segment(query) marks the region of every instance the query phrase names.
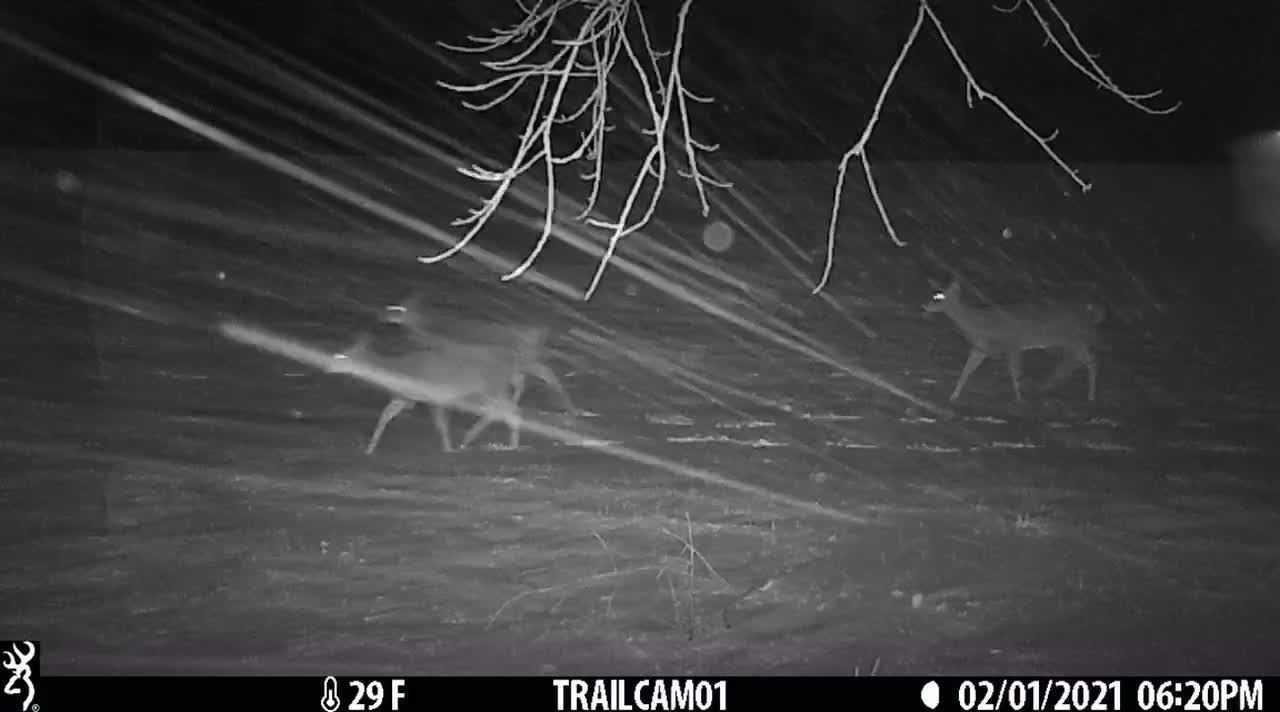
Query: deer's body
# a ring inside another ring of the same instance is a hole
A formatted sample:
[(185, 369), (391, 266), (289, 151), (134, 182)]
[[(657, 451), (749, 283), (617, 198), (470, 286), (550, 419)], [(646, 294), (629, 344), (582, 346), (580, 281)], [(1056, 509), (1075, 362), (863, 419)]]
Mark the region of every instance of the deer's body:
[(1033, 349), (1061, 350), (1065, 356), (1049, 381), (1055, 383), (1066, 378), (1082, 363), (1088, 371), (1088, 400), (1095, 401), (1097, 374), (1097, 327), (1104, 315), (1102, 307), (1088, 300), (1061, 300), (1042, 303), (1027, 303), (983, 306), (966, 303), (956, 281), (946, 288), (936, 293), (931, 301), (923, 306), (924, 310), (947, 315), (970, 343), (969, 355), (950, 398), (953, 403), (958, 399), (972, 373), (990, 356), (1007, 358), (1009, 373), (1016, 400), (1023, 401), (1020, 383), (1022, 373), (1021, 360), (1023, 352)]

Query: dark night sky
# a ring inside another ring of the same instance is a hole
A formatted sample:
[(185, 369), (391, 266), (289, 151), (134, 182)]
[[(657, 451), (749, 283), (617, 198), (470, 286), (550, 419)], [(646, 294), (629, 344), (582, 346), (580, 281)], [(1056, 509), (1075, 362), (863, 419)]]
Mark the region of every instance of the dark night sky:
[[(1009, 15), (996, 13), (988, 2), (949, 0), (933, 4), (980, 80), (1042, 132), (1061, 131), (1056, 146), (1076, 160), (1212, 160), (1225, 156), (1225, 144), (1242, 132), (1280, 127), (1280, 53), (1270, 35), (1280, 24), (1274, 2), (1172, 3), (1156, 0), (1071, 0), (1060, 7), (1120, 86), (1136, 91), (1158, 88), (1185, 107), (1172, 117), (1149, 116), (1100, 91), (1044, 46), (1038, 26), (1025, 10)], [(750, 5), (722, 0), (694, 0), (686, 65), (691, 88), (721, 100), (717, 107), (700, 109), (701, 134), (734, 154), (803, 159), (830, 159), (858, 136), (879, 86), (914, 18), (917, 4), (900, 0), (808, 0)], [(386, 0), (362, 4), (313, 0), (293, 3), (204, 3), (237, 25), (402, 107), (453, 134), (476, 130), (474, 116), (464, 126), (439, 107), (456, 105), (456, 97), (429, 88), (436, 78), (458, 78), (382, 31), (366, 9), (373, 8), (421, 40), (452, 39), (513, 18), (514, 2), (490, 0), (456, 3)], [(1038, 159), (1038, 149), (990, 106), (966, 110), (963, 79), (927, 25), (897, 83), (874, 145), (882, 158)], [(125, 81), (195, 110), (240, 111), (234, 103), (208, 97), (198, 84), (180, 79), (163, 57), (184, 54), (155, 34), (127, 25), (110, 7), (83, 0), (11, 3), (0, 17), (4, 25)], [(97, 112), (105, 108), (123, 117), (118, 102), (0, 46), (0, 69), (8, 94), (2, 129), (9, 145), (93, 145)], [(113, 145), (174, 145), (179, 133), (160, 139), (151, 120), (113, 134)], [(657, 0), (643, 4), (660, 37), (669, 37), (676, 2)]]

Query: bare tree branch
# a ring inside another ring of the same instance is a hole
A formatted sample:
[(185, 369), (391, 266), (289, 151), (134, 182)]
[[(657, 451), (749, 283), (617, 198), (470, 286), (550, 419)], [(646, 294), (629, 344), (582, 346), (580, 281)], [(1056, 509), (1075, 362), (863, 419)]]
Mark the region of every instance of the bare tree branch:
[(1053, 0), (1042, 0), (1050, 13), (1063, 28), (1072, 49), (1083, 58), (1083, 62), (1075, 57), (1054, 32), (1048, 19), (1032, 0), (1016, 0), (1013, 6), (1006, 8), (992, 5), (997, 12), (1012, 13), (1024, 6), (1030, 11), (1045, 34), (1047, 43), (1051, 45), (1079, 72), (1096, 82), (1099, 88), (1111, 92), (1127, 103), (1143, 112), (1155, 115), (1171, 114), (1181, 107), (1181, 102), (1162, 108), (1153, 108), (1142, 102), (1161, 96), (1163, 89), (1138, 94), (1122, 90), (1097, 62), (1100, 55), (1086, 51), (1069, 21), (1063, 16)]
[[(966, 79), (966, 98), (969, 108), (973, 106), (974, 97), (991, 102), (1011, 121), (1033, 139), (1050, 158), (1086, 193), (1093, 187), (1081, 178), (1050, 145), (1057, 133), (1043, 135), (1037, 132), (998, 96), (988, 91), (980, 85), (928, 0), (920, 0), (917, 16), (876, 100), (871, 116), (857, 142), (843, 156), (838, 167), (835, 194), (828, 229), (826, 259), (822, 275), (811, 293), (819, 293), (828, 283), (834, 260), (834, 247), (841, 198), (849, 161), (855, 157), (861, 162), (870, 192), (882, 222), (895, 245), (904, 246), (905, 242), (898, 237), (878, 192), (866, 153), (866, 147), (877, 123), (889, 90), (914, 43), (926, 18), (934, 28), (958, 68)], [(1086, 51), (1071, 26), (1052, 0), (1017, 0), (1009, 7), (993, 6), (998, 12), (1011, 13), (1025, 5), (1037, 20), (1051, 45), (1080, 72), (1126, 102), (1147, 113), (1159, 115), (1172, 113), (1180, 107), (1180, 103), (1161, 109), (1154, 108), (1142, 103), (1159, 95), (1160, 91), (1137, 94), (1122, 91), (1097, 62), (1097, 56)], [(1041, 1), (1062, 27), (1072, 49), (1085, 59), (1077, 59), (1058, 38), (1045, 14), (1035, 5)]]
[[(587, 202), (576, 218), (611, 231), (600, 263), (583, 297), (590, 300), (620, 240), (651, 221), (665, 184), (668, 161), (666, 142), (673, 112), (678, 112), (679, 131), (675, 133), (688, 168), (677, 173), (694, 181), (704, 217), (711, 212), (706, 187), (732, 187), (706, 175), (698, 166), (698, 154), (712, 152), (718, 147), (693, 139), (687, 102), (706, 103), (712, 101), (686, 89), (680, 68), (687, 18), (693, 0), (684, 0), (679, 10), (673, 50), (664, 54), (653, 47), (639, 0), (539, 0), (531, 5), (520, 4), (525, 17), (510, 28), (495, 30), (489, 36), (469, 36), (470, 45), (440, 45), (459, 52), (486, 54), (502, 49), (515, 50), (511, 57), (480, 62), (498, 77), (473, 84), (439, 83), (447, 89), (469, 95), (501, 88), (501, 93), (486, 101), (463, 101), (463, 107), (482, 112), (511, 100), (530, 79), (538, 80), (538, 89), (514, 155), (506, 169), (495, 172), (475, 165), (458, 170), (473, 179), (496, 184), (488, 198), (452, 224), (469, 228), (455, 245), (435, 255), (418, 258), (424, 263), (438, 263), (462, 251), (487, 223), (516, 179), (540, 162), (545, 170), (546, 198), (542, 231), (526, 259), (500, 278), (504, 281), (516, 279), (533, 265), (551, 236), (556, 202), (556, 167), (585, 159), (591, 166), (579, 175), (590, 184)], [(606, 135), (613, 129), (606, 121), (611, 108), (609, 85), (622, 59), (641, 84), (641, 110), (647, 110), (649, 124), (640, 134), (651, 143), (615, 220), (592, 218), (604, 179)], [(590, 125), (570, 151), (559, 152), (553, 130), (589, 116)], [(571, 86), (580, 86), (580, 79), (591, 83), (585, 99), (578, 106), (564, 106)], [(578, 29), (572, 39), (552, 39), (552, 28), (558, 20)], [(647, 204), (638, 210), (638, 197), (645, 186), (652, 188)], [(587, 8), (581, 19), (565, 19), (578, 5)], [(638, 35), (638, 43), (631, 36), (632, 27)], [(534, 58), (550, 53), (548, 60)]]

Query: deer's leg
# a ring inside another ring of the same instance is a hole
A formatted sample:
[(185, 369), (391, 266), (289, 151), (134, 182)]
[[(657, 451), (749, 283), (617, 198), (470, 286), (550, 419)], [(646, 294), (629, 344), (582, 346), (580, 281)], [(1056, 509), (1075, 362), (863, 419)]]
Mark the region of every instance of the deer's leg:
[(393, 398), (384, 408), (369, 442), (366, 448), (366, 454), (372, 454), (379, 442), (387, 425), (396, 417), (413, 406), (413, 401), (401, 398)]
[(977, 349), (971, 349), (966, 362), (961, 372), (954, 390), (949, 399), (953, 402), (957, 400), (971, 375), (981, 364), (985, 360), (986, 356), (983, 352)]

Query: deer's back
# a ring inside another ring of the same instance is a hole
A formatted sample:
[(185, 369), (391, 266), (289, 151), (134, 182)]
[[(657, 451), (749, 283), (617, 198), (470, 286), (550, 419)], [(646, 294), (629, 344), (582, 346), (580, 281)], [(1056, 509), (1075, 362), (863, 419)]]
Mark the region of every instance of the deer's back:
[[(440, 400), (454, 402), (466, 399), (498, 397), (506, 393), (517, 370), (516, 356), (511, 350), (474, 344), (443, 343), (428, 349), (410, 350), (388, 355), (367, 352), (357, 362), (381, 368), (401, 376), (423, 383), (438, 395)], [(413, 397), (412, 389), (395, 389), (406, 397)]]
[(989, 353), (1005, 353), (1036, 348), (1052, 348), (1096, 345), (1096, 317), (1087, 302), (1054, 302), (1045, 304), (1025, 304), (984, 307), (967, 307), (952, 316), (974, 346)]

